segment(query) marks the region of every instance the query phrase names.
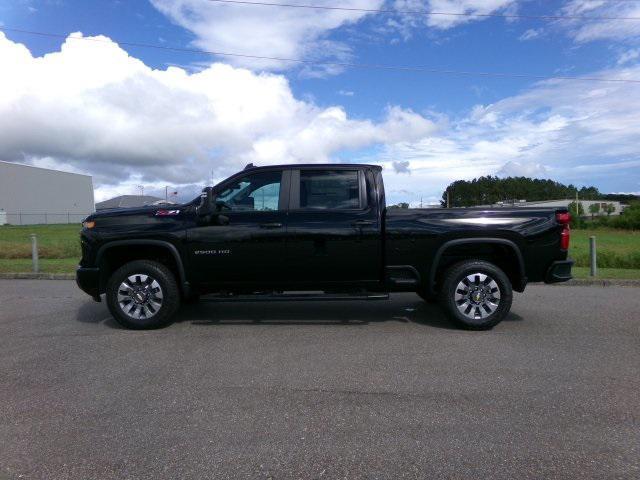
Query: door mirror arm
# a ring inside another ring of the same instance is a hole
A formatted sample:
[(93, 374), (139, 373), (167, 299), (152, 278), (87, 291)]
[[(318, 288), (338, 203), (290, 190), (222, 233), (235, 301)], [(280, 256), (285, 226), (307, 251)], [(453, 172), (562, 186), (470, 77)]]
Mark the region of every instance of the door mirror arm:
[(207, 187), (202, 190), (200, 198), (200, 204), (197, 209), (197, 213), (199, 219), (198, 223), (204, 225), (210, 224), (221, 225), (229, 225), (229, 218), (221, 213), (219, 212), (226, 206), (228, 209), (228, 206), (223, 200), (217, 201), (216, 197), (211, 187)]
[(212, 187), (207, 187), (202, 190), (200, 197), (200, 203), (197, 208), (197, 212), (199, 217), (204, 217), (212, 215), (215, 211), (215, 198)]

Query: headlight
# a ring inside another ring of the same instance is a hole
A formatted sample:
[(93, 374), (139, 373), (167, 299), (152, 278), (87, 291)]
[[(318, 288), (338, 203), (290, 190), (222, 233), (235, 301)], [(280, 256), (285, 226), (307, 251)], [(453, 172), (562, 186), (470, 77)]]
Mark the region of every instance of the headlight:
[(82, 224), (83, 228), (91, 229), (95, 227), (95, 221), (83, 221)]

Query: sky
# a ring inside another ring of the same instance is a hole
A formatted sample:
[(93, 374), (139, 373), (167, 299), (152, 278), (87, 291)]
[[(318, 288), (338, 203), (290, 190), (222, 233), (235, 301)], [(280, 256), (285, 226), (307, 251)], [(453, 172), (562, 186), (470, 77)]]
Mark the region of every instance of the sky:
[[(603, 192), (640, 193), (640, 0), (290, 0), (281, 3), (347, 8), (343, 10), (282, 7), (199, 0), (0, 0), (0, 159), (93, 175), (97, 201), (121, 194), (135, 194), (143, 184), (146, 193), (164, 195), (166, 185), (183, 199), (194, 198), (202, 187), (220, 181), (250, 163), (258, 165), (327, 162), (375, 163), (383, 166), (389, 202), (436, 203), (450, 181), (488, 175), (547, 178), (579, 186), (595, 185)], [(349, 67), (343, 64), (419, 67), (423, 70)], [(607, 82), (594, 79), (637, 80), (633, 82)], [(15, 30), (55, 34), (48, 37)], [(487, 76), (482, 73), (506, 73), (512, 76)], [(203, 52), (233, 53), (237, 57)]]

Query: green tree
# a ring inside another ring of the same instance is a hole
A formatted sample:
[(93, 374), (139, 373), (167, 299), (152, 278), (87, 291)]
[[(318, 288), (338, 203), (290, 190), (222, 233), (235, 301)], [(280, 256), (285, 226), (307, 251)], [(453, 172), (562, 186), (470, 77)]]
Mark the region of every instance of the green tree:
[(584, 221), (582, 218), (584, 215), (584, 209), (582, 203), (578, 202), (577, 205), (575, 201), (568, 205), (569, 212), (571, 216), (571, 226), (574, 228), (580, 228), (584, 225)]
[(579, 217), (584, 216), (584, 208), (581, 202), (578, 202), (577, 207), (576, 209), (576, 201), (572, 202), (568, 205), (569, 212), (570, 212), (572, 216), (577, 216)]
[(596, 214), (599, 214), (600, 210), (600, 204), (598, 203), (593, 203), (589, 205), (589, 211), (591, 214), (592, 220)]
[(573, 185), (566, 185), (547, 179), (533, 179), (525, 177), (512, 177), (502, 178), (491, 176), (474, 178), (472, 181), (459, 180), (448, 185), (442, 196), (441, 206), (447, 206), (447, 191), (449, 195), (449, 199), (451, 207), (461, 207), (493, 204), (499, 202), (512, 202), (520, 200), (534, 201), (575, 198), (577, 192), (582, 199), (598, 199), (602, 196), (596, 187), (584, 187), (579, 189)]
[(615, 205), (612, 203), (607, 203), (605, 207), (605, 211), (608, 217), (609, 216), (615, 212)]
[(397, 204), (389, 206), (388, 208), (393, 209), (407, 209), (409, 208), (409, 204), (405, 202), (402, 202)]

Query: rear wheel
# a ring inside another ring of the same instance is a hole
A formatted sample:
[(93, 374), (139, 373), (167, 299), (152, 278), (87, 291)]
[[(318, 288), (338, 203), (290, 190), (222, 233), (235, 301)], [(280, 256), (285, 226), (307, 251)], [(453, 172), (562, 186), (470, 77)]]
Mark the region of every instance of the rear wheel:
[(510, 281), (504, 272), (496, 266), (486, 261), (470, 260), (456, 264), (447, 270), (444, 276), (440, 293), (441, 304), (449, 317), (460, 326), (473, 330), (489, 330), (503, 320), (510, 310), (512, 301), (512, 289)]
[(150, 329), (163, 327), (169, 324), (180, 303), (180, 296), (174, 276), (168, 268), (160, 263), (147, 260), (139, 260), (125, 264), (113, 273), (107, 282), (106, 295), (107, 304), (111, 313), (118, 323), (127, 328), (134, 329)]

